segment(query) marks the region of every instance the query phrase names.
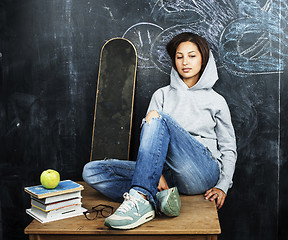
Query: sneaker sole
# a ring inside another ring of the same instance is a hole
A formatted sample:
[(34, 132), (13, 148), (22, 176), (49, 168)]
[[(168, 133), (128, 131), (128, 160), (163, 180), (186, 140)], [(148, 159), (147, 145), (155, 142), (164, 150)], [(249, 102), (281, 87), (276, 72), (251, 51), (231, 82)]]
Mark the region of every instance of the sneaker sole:
[(104, 225), (108, 227), (110, 227), (116, 229), (132, 229), (137, 227), (149, 221), (150, 221), (155, 218), (155, 211), (151, 211), (149, 212), (144, 215), (139, 219), (135, 222), (128, 225), (120, 226), (114, 226), (105, 222)]
[(169, 189), (169, 193), (167, 197), (168, 198), (164, 200), (163, 208), (161, 209), (164, 214), (171, 217), (179, 216), (180, 213), (181, 203), (180, 197), (178, 192), (177, 188), (172, 188), (174, 189)]

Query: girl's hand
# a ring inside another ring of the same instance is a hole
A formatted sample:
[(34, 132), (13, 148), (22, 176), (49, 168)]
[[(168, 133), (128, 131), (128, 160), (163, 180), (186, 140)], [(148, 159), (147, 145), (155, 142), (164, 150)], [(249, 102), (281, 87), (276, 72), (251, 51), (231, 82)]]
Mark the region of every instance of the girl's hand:
[(205, 199), (208, 200), (212, 201), (216, 200), (216, 205), (218, 210), (223, 206), (226, 196), (226, 194), (221, 190), (217, 188), (213, 188), (208, 190), (207, 190), (204, 196), (205, 196)]
[(168, 185), (163, 175), (161, 175), (157, 189), (159, 191), (161, 191), (169, 189)]

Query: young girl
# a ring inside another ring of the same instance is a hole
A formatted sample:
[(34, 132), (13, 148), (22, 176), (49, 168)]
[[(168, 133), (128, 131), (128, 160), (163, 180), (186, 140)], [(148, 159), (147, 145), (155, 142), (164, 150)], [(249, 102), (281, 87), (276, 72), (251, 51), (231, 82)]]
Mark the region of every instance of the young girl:
[(100, 161), (92, 161), (85, 165), (83, 172), (83, 179), (91, 186), (105, 195), (116, 201), (121, 201), (123, 195), (124, 201), (113, 215), (105, 219), (105, 225), (116, 229), (131, 229), (153, 219), (158, 205), (167, 203), (158, 203), (156, 195), (158, 191), (166, 190), (168, 195), (174, 193), (166, 189), (176, 186), (180, 193), (188, 195), (204, 194), (206, 200), (215, 201), (218, 209), (222, 207), (228, 190), (232, 185), (232, 177), (234, 172), (237, 153), (235, 136), (228, 107), (224, 98), (212, 89), (218, 78), (216, 65), (212, 54), (205, 39), (192, 33), (182, 33), (173, 38), (167, 45), (167, 51), (171, 58), (173, 66), (170, 77), (170, 85), (159, 89), (153, 94), (146, 117), (143, 121), (138, 154), (136, 162), (111, 159)]

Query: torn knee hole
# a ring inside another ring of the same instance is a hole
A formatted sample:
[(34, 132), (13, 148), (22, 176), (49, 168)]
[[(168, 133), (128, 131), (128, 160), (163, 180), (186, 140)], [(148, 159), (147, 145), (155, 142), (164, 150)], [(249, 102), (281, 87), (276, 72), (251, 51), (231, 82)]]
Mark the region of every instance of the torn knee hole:
[(150, 111), (147, 115), (145, 119), (148, 124), (149, 124), (152, 118), (159, 118), (160, 116), (158, 112), (154, 110), (155, 111)]

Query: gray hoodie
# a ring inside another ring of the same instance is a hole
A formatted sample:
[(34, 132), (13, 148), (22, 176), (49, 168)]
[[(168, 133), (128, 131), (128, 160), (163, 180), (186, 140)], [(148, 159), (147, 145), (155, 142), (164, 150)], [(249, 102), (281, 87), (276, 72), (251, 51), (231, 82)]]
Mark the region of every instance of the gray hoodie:
[(215, 187), (221, 189), (227, 194), (228, 189), (232, 186), (232, 178), (234, 173), (236, 160), (237, 156), (235, 135), (231, 120), (230, 112), (227, 104), (224, 98), (219, 94), (215, 92), (212, 88), (218, 79), (217, 68), (211, 51), (210, 53), (208, 63), (202, 75), (197, 83), (193, 87), (189, 88), (179, 76), (177, 72), (172, 68), (170, 79), (170, 85), (159, 89), (152, 96), (149, 107), (147, 112), (153, 110), (165, 112), (175, 119), (182, 127), (193, 135), (196, 139), (210, 150), (214, 157), (218, 159), (221, 171), (219, 179)]

